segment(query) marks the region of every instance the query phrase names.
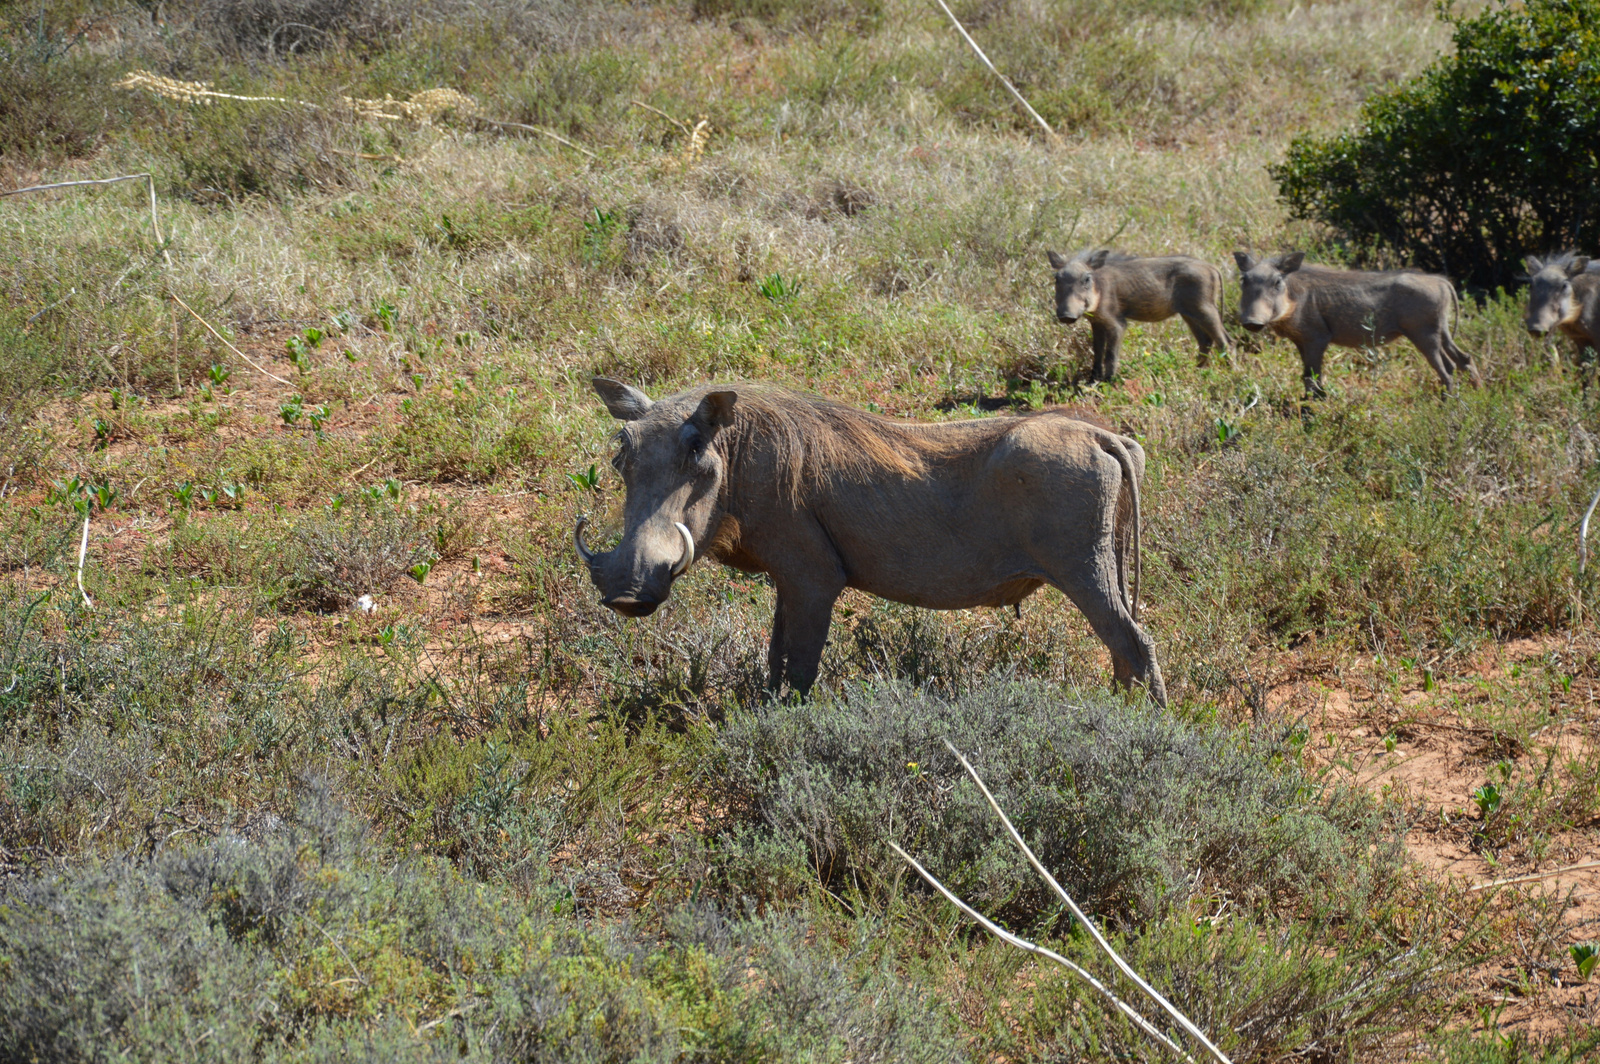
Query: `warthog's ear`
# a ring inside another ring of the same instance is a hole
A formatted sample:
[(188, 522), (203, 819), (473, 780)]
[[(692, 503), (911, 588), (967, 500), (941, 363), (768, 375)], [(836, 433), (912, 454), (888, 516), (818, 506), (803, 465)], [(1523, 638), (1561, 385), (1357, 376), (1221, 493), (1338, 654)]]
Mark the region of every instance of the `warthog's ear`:
[(705, 396), (690, 419), (709, 436), (731, 423), (737, 395), (734, 391), (725, 390), (709, 393)]
[(1257, 260), (1250, 253), (1241, 251), (1235, 251), (1233, 255), (1241, 274), (1249, 272), (1257, 264)]
[(603, 377), (596, 377), (591, 380), (592, 386), (602, 399), (611, 415), (618, 420), (629, 421), (640, 419), (645, 416), (654, 404), (648, 396), (627, 384)]
[(1058, 271), (1066, 267), (1068, 260), (1061, 255), (1054, 251), (1047, 252), (1049, 262), (1053, 270)]
[(1542, 271), (1545, 265), (1542, 259), (1538, 256), (1530, 255), (1525, 258), (1524, 263), (1529, 275), (1534, 275)]
[(1109, 249), (1098, 249), (1089, 256), (1086, 261), (1086, 265), (1092, 270), (1096, 270), (1101, 268), (1105, 265), (1108, 258), (1111, 253)]
[(1281, 273), (1287, 274), (1291, 273), (1301, 268), (1305, 256), (1304, 252), (1292, 252), (1279, 256), (1272, 261), (1275, 266)]
[(1566, 270), (1569, 277), (1575, 277), (1585, 272), (1592, 263), (1589, 257), (1580, 255), (1574, 257), (1568, 264)]

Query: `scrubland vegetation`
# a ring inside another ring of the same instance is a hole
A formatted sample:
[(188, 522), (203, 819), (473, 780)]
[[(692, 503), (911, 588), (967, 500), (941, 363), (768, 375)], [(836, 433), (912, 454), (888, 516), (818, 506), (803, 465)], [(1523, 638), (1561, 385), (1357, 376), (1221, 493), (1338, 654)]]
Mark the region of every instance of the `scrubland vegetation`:
[[(1575, 527), (1599, 481), (1593, 372), (1524, 334), (1516, 292), (1466, 302), (1456, 334), (1486, 382), (1445, 402), (1407, 345), (1330, 355), (1327, 399), (1304, 403), (1293, 348), (1236, 332), (1234, 357), (1200, 370), (1180, 321), (1131, 329), (1117, 384), (1087, 384), (1088, 330), (1055, 324), (1044, 253), (1099, 244), (1227, 262), (1235, 247), (1350, 255), (1336, 234), (1290, 219), (1269, 173), (1295, 135), (1337, 133), (1370, 96), (1422, 71), (1452, 39), (1426, 2), (1246, 0), (994, 0), (952, 6), (1062, 139), (1046, 144), (932, 6), (892, 0), (700, 0), (681, 4), (197, 0), (6, 7), (0, 54), (0, 186), (152, 173), (164, 243), (156, 242), (143, 182), (6, 198), (0, 254), (0, 1058), (11, 1060), (1158, 1060), (1162, 1051), (1066, 975), (983, 937), (891, 855), (896, 841), (993, 917), (1094, 968), (1086, 937), (1022, 865), (940, 739), (970, 755), (1026, 837), (1137, 966), (1239, 1061), (1577, 1061), (1594, 1048), (1595, 1005), (1577, 963), (1599, 932), (1581, 893), (1470, 887), (1592, 857), (1600, 811), (1595, 568), (1578, 573)], [(1110, 669), (1082, 618), (1054, 591), (1009, 612), (928, 613), (847, 594), (811, 702), (767, 702), (761, 692), (773, 592), (765, 582), (700, 563), (650, 620), (623, 622), (602, 609), (570, 546), (578, 513), (616, 532), (620, 505), (594, 373), (665, 394), (706, 379), (761, 378), (908, 418), (994, 416), (1062, 401), (1092, 408), (1146, 446), (1144, 622), (1156, 641), (1174, 707), (1163, 713), (1102, 689)], [(358, 116), (343, 104), (440, 88), (474, 99), (428, 124)], [(291, 102), (188, 102), (114, 85), (133, 70)], [(1383, 775), (1443, 736), (1470, 797)], [(241, 360), (168, 296), (177, 296), (286, 386)], [(1445, 874), (1424, 852), (1459, 849), (1473, 874)]]

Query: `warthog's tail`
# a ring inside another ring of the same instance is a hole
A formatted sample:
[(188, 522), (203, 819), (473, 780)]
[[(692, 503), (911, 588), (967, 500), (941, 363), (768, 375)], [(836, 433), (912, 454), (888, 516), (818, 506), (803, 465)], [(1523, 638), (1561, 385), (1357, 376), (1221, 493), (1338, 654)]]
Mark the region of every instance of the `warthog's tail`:
[(1142, 568), (1142, 553), (1140, 503), (1138, 481), (1134, 467), (1120, 436), (1110, 432), (1102, 434), (1102, 445), (1119, 463), (1122, 469), (1123, 480), (1130, 494), (1130, 513), (1133, 535), (1133, 569), (1132, 592), (1128, 606), (1130, 615), (1136, 623), (1139, 618), (1139, 602)]

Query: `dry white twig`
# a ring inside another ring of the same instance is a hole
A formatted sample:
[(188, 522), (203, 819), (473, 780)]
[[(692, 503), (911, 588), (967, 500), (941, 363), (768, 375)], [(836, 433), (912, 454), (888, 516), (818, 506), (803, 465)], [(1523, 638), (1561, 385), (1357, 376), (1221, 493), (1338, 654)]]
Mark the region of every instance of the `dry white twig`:
[(666, 119), (679, 127), (687, 137), (691, 132), (688, 125), (666, 112), (642, 101), (635, 99), (630, 99), (630, 103)]
[(93, 609), (93, 603), (84, 588), (83, 577), (90, 525), (92, 506), (85, 511), (85, 518), (81, 540), (77, 571), (77, 584), (83, 599), (86, 608)]
[(1473, 892), (1503, 886), (1537, 881), (1551, 878), (1573, 872), (1600, 868), (1600, 861), (1588, 861), (1538, 873), (1534, 873), (1499, 879), (1474, 885), (1468, 889)]
[(594, 159), (600, 158), (597, 154), (548, 129), (528, 124), (491, 119), (480, 115), (473, 115), (473, 119), (492, 126), (530, 131), (542, 135)]
[(259, 372), (279, 383), (293, 387), (292, 383), (272, 373), (251, 359), (230, 342), (175, 294), (168, 292), (170, 298), (189, 313), (219, 340), (245, 362)]
[(971, 36), (944, 0), (935, 0), (980, 60), (1000, 81), (1006, 89), (1035, 121), (1041, 126), (1052, 141), (1057, 140), (1057, 135), (1051, 126), (1038, 114), (1004, 74), (998, 70)]
[(950, 891), (913, 858), (892, 841), (890, 847), (932, 886), (961, 911), (979, 923), (983, 928), (1003, 941), (1029, 952), (1055, 961), (1083, 979), (1111, 1002), (1145, 1032), (1155, 1038), (1172, 1051), (1193, 1064), (1193, 1058), (1158, 1029), (1080, 966), (1051, 950), (1021, 938), (999, 927)]
[(1586, 542), (1590, 521), (1596, 509), (1600, 504), (1600, 491), (1597, 491), (1585, 513), (1580, 525), (1578, 546), (1579, 566), (1580, 576), (1585, 570), (1587, 557)]
[(1065, 903), (1073, 915), (1085, 928), (1099, 947), (1113, 962), (1117, 968), (1158, 1004), (1181, 1026), (1204, 1046), (1220, 1064), (1231, 1064), (1230, 1060), (1199, 1028), (1140, 976), (1115, 951), (1093, 923), (1042, 864), (1027, 845), (967, 759), (946, 739), (945, 744), (971, 776), (1011, 837), (1037, 872)]
[(164, 259), (168, 267), (172, 265), (169, 253), (159, 228), (155, 187), (152, 173), (139, 173), (103, 179), (70, 181), (32, 186), (0, 192), (0, 197), (61, 188), (106, 185), (131, 180), (143, 179), (147, 181), (153, 230), (158, 244), (161, 248)]

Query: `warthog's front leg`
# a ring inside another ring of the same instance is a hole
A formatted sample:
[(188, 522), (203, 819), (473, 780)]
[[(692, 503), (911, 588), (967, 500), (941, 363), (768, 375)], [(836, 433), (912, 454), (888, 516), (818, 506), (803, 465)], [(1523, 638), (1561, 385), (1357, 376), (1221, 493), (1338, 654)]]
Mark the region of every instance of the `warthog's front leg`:
[[(780, 586), (778, 597), (779, 612), (774, 625), (774, 642), (769, 654), (769, 666), (776, 664), (783, 668), (783, 675), (793, 690), (802, 696), (807, 694), (816, 680), (831, 621), (832, 607), (843, 587), (842, 578), (834, 588), (809, 584)], [(769, 687), (777, 688), (769, 676)], [(781, 651), (778, 641), (781, 634)]]
[(1095, 380), (1111, 381), (1116, 379), (1118, 358), (1124, 326), (1114, 319), (1096, 317), (1091, 320), (1092, 343), (1094, 354), (1093, 376)]
[(769, 647), (767, 688), (770, 693), (776, 695), (783, 684), (786, 652), (785, 618), (786, 612), (783, 598), (780, 592), (776, 597), (775, 611)]
[(1308, 395), (1319, 398), (1327, 395), (1322, 383), (1324, 355), (1330, 340), (1324, 337), (1312, 337), (1296, 343), (1302, 362), (1302, 377), (1304, 386)]
[(769, 667), (768, 688), (776, 691), (785, 679), (793, 690), (804, 696), (815, 682), (831, 619), (832, 607), (846, 585), (844, 565), (830, 538), (812, 514), (799, 512), (781, 522), (781, 528), (759, 546), (775, 585), (777, 603), (768, 658)]

